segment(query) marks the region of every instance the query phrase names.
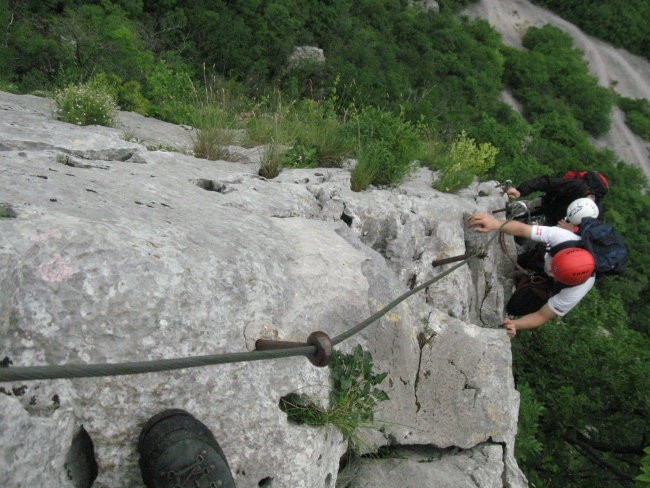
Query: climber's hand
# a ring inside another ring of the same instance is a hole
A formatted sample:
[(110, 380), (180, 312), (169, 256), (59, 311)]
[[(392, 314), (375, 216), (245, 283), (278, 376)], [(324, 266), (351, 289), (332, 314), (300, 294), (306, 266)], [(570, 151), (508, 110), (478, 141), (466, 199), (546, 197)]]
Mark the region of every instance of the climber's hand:
[(478, 212), (471, 215), (469, 219), (469, 225), (474, 231), (481, 232), (489, 232), (495, 230), (499, 228), (501, 223), (500, 221), (489, 214), (484, 212)]
[(510, 338), (514, 337), (516, 334), (516, 328), (514, 320), (507, 318), (506, 317), (503, 321), (503, 326), (506, 330), (507, 334)]
[(509, 189), (508, 189), (506, 193), (510, 199), (516, 199), (520, 197), (521, 195), (519, 191), (515, 188), (513, 187)]
[(564, 229), (568, 230), (572, 232), (575, 232), (576, 229), (574, 225), (570, 223), (563, 219), (559, 221), (558, 220), (557, 226)]

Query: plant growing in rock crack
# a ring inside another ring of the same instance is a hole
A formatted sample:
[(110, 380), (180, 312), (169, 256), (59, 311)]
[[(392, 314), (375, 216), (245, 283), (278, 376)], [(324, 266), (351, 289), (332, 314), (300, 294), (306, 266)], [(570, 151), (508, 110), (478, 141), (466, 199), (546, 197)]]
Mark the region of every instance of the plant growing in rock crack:
[(371, 354), (358, 345), (350, 355), (334, 351), (330, 365), (332, 385), (329, 397), (330, 403), (328, 408), (324, 409), (313, 404), (307, 396), (296, 393), (292, 393), (280, 399), (280, 408), (286, 413), (289, 420), (296, 423), (317, 426), (323, 426), (331, 424), (337, 427), (353, 450), (358, 447), (359, 440), (356, 429), (373, 424), (374, 418), (374, 411), (378, 402), (388, 400), (388, 395), (378, 387), (386, 377), (387, 373), (373, 374), (373, 363)]
[(262, 151), (260, 162), (260, 167), (258, 174), (263, 177), (268, 179), (272, 179), (278, 176), (282, 168), (282, 163), (283, 151), (273, 142)]

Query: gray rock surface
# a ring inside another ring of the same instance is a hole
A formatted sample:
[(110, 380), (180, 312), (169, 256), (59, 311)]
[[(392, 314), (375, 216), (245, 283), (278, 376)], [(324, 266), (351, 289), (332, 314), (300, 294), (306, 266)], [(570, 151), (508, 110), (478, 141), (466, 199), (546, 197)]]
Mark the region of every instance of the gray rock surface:
[[(198, 160), (188, 154), (187, 129), (120, 114), (121, 123), (134, 119), (139, 123), (123, 128), (79, 127), (52, 120), (48, 100), (0, 93), (0, 201), (15, 210), (16, 218), (0, 218), (0, 332), (4, 338), (2, 355), (14, 366), (122, 362), (248, 351), (260, 336), (303, 342), (312, 331), (321, 330), (333, 337), (354, 326), (410, 289), (449, 267), (432, 268), (431, 260), (465, 253), (483, 239), (465, 228), (464, 216), (473, 210), (499, 208), (503, 202), (492, 182), (473, 186), (455, 196), (431, 189), (431, 173), (421, 169), (398, 188), (351, 192), (347, 169), (285, 170), (273, 181), (257, 177), (258, 161), (254, 156), (234, 162)], [(328, 399), (329, 370), (312, 367), (303, 357), (127, 376), (9, 383), (0, 384), (0, 475), (7, 486), (85, 486), (76, 453), (81, 426), (90, 438), (99, 473), (93, 487), (142, 486), (137, 465), (136, 443), (140, 428), (149, 417), (164, 408), (187, 408), (211, 428), (225, 451), (239, 487), (334, 487), (346, 445), (335, 427), (316, 428), (291, 424), (278, 406), (281, 397), (293, 392), (307, 393), (324, 405)], [(460, 479), (504, 480), (495, 486), (521, 487), (527, 485), (512, 456), (519, 399), (512, 378), (509, 340), (498, 326), (509, 284), (502, 277), (509, 264), (494, 242), (484, 260), (476, 260), (395, 307), (376, 324), (338, 346), (348, 352), (358, 343), (372, 352), (376, 369), (389, 374), (382, 386), (391, 398), (377, 409), (377, 423), (364, 433), (369, 451), (383, 446), (430, 446), (442, 455), (418, 478), (435, 480), (456, 468)], [(379, 460), (363, 469), (369, 479), (379, 479), (395, 460)], [(154, 150), (178, 147), (184, 152)]]
[(364, 459), (351, 466), (349, 470), (342, 473), (341, 478), (350, 477), (351, 479), (346, 486), (350, 488), (374, 488), (380, 486), (411, 488), (433, 487), (442, 488), (474, 487), (479, 488), (499, 488), (503, 486), (502, 474), (504, 467), (502, 463), (502, 447), (497, 445), (481, 445), (468, 450), (459, 452), (452, 456), (450, 452), (423, 446), (396, 449), (396, 458), (386, 460), (380, 459)]
[(290, 66), (293, 67), (304, 65), (306, 63), (311, 63), (322, 64), (326, 61), (323, 49), (319, 48), (316, 46), (297, 46), (289, 57), (288, 61)]

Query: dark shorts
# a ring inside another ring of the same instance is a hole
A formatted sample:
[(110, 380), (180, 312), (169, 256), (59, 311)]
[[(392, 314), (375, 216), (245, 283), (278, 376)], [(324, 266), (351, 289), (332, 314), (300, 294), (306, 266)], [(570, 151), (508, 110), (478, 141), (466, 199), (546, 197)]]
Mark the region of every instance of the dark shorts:
[(513, 316), (521, 316), (538, 311), (548, 300), (552, 296), (554, 289), (554, 281), (549, 277), (538, 275), (528, 276), (524, 275), (519, 278), (516, 289), (506, 306), (506, 313)]

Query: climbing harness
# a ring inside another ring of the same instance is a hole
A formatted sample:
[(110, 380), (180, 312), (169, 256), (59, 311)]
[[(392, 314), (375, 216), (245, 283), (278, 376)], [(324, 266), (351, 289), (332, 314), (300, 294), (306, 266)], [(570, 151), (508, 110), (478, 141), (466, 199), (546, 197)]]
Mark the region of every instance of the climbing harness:
[[(329, 365), (333, 351), (333, 347), (350, 338), (381, 318), (403, 301), (452, 273), (473, 258), (485, 257), (477, 252), (464, 254), (462, 261), (401, 295), (377, 312), (348, 330), (330, 339), (326, 333), (319, 331), (312, 333), (304, 343), (261, 339), (256, 341), (256, 350), (252, 351), (170, 359), (120, 363), (82, 364), (75, 364), (17, 367), (0, 367), (0, 382), (71, 378), (99, 377), (137, 374), (166, 371), (212, 365), (264, 360), (298, 356), (306, 356), (315, 366), (322, 367)], [(501, 232), (501, 228), (486, 242), (486, 248)]]

